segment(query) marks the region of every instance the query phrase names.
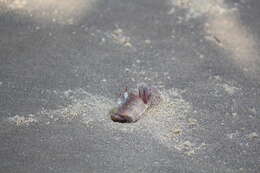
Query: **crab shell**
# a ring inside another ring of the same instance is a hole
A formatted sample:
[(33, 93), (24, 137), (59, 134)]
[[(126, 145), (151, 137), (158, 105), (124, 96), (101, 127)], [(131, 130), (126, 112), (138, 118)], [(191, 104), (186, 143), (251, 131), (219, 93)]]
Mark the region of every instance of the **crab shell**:
[(140, 119), (142, 115), (146, 110), (149, 106), (149, 105), (144, 103), (142, 98), (138, 97), (140, 96), (135, 95), (132, 93), (130, 93), (126, 102), (119, 107), (117, 111), (117, 112), (112, 115), (111, 114), (111, 119), (116, 122), (135, 122)]
[(133, 94), (135, 93), (130, 93), (128, 97), (124, 103), (118, 107), (117, 111), (113, 114), (112, 113), (111, 118), (114, 122), (129, 123), (138, 121), (143, 115), (146, 110), (151, 107), (157, 105), (161, 101), (161, 97), (159, 92), (155, 89), (152, 88), (149, 92), (150, 93), (149, 97), (144, 97), (145, 94), (139, 91), (139, 95)]

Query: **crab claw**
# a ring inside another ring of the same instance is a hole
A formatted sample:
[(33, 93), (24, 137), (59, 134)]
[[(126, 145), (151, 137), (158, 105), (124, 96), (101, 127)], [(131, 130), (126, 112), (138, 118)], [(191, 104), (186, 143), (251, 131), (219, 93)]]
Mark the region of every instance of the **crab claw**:
[(124, 123), (128, 123), (133, 122), (132, 118), (128, 116), (124, 115), (126, 116), (123, 116), (118, 114), (115, 114), (111, 115), (111, 117), (112, 121), (117, 122)]
[(113, 114), (112, 116), (111, 114), (111, 119), (115, 122), (125, 123), (128, 121), (119, 115), (115, 114)]

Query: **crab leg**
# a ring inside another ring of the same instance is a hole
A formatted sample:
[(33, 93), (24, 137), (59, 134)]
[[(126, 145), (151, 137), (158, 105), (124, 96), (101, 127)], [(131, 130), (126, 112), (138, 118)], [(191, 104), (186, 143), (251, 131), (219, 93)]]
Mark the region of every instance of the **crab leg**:
[(150, 99), (151, 93), (150, 89), (147, 87), (143, 85), (138, 88), (139, 93), (139, 97), (142, 99), (145, 104), (147, 104), (149, 99)]

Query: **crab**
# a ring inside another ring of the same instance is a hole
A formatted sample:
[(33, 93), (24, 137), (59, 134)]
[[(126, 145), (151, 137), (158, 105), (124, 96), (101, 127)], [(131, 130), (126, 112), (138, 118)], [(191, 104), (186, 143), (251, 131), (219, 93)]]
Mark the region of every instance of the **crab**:
[(125, 123), (132, 123), (137, 121), (142, 118), (144, 114), (148, 109), (157, 105), (162, 101), (162, 99), (161, 95), (157, 89), (153, 87), (149, 87), (148, 85), (144, 84), (140, 84), (138, 88), (138, 92), (130, 92), (126, 89), (120, 101), (119, 99), (119, 105), (115, 112), (112, 113), (111, 117), (112, 121), (116, 122)]

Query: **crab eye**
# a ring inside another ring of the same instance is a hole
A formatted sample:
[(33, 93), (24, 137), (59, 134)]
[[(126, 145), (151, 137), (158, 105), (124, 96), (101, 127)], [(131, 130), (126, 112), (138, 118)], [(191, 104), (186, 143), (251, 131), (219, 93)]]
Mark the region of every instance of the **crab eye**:
[(117, 103), (118, 105), (122, 105), (123, 104), (127, 101), (128, 97), (129, 97), (128, 92), (124, 92), (123, 95), (122, 94), (120, 98), (118, 98)]
[(128, 93), (126, 92), (124, 92), (124, 99), (127, 99), (128, 97)]
[(117, 104), (120, 105), (124, 102), (121, 101), (123, 100), (119, 98), (117, 101)]

